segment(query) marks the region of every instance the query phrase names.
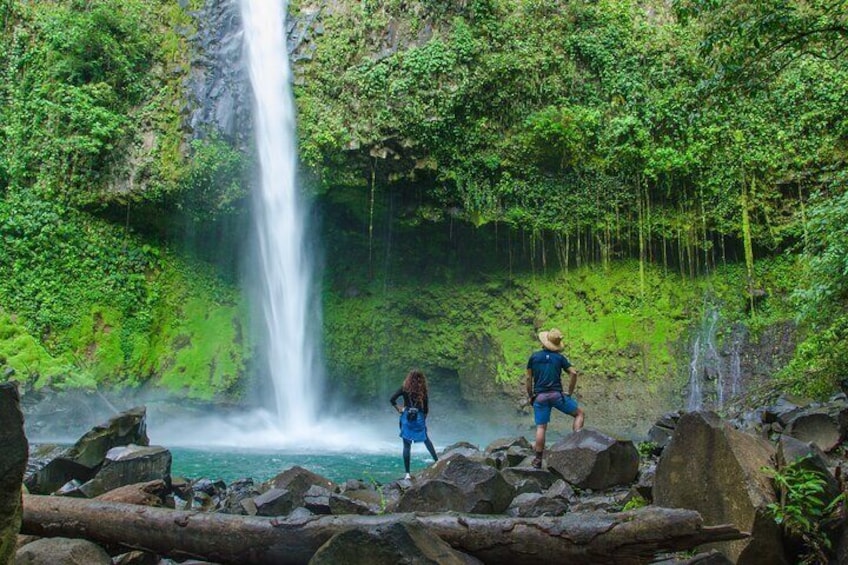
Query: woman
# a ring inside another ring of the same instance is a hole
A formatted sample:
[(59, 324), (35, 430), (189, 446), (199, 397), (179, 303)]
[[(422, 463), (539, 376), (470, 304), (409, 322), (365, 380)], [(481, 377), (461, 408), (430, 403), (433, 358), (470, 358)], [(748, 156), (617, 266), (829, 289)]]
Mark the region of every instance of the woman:
[[(395, 410), (400, 413), (400, 435), (403, 441), (403, 459), (405, 470), (405, 479), (411, 479), (410, 470), (410, 452), (412, 442), (418, 442), (423, 441), (434, 461), (439, 461), (433, 445), (427, 434), (426, 419), (428, 412), (428, 389), (425, 374), (419, 370), (413, 369), (406, 377), (401, 388), (391, 397), (390, 402)], [(396, 400), (403, 396), (403, 406), (396, 405)]]

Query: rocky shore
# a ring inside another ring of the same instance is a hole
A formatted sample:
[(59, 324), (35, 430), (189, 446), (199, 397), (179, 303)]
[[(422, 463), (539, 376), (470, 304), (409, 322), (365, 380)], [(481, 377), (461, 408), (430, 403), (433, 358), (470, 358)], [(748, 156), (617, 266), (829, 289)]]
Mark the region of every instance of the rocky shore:
[[(410, 479), (381, 483), (352, 478), (338, 484), (297, 465), (260, 484), (247, 477), (228, 484), (201, 477), (172, 477), (170, 452), (163, 446), (149, 446), (145, 407), (131, 409), (88, 431), (72, 447), (36, 446), (26, 459), (27, 443), (14, 386), (0, 387), (4, 421), (3, 477), (0, 515), (13, 517), (1, 523), (0, 563), (80, 563), (76, 555), (85, 550), (87, 564), (275, 562), (286, 554), (285, 562), (334, 563), (457, 563), (544, 562), (546, 553), (579, 556), (580, 563), (795, 563), (808, 548), (796, 533), (780, 527), (774, 515), (787, 498), (775, 478), (799, 461), (821, 481), (823, 503), (843, 500), (841, 482), (848, 417), (848, 401), (841, 395), (824, 404), (794, 402), (784, 397), (773, 406), (727, 420), (710, 411), (666, 414), (649, 430), (650, 441), (638, 444), (589, 428), (550, 444), (542, 470), (531, 467), (532, 447), (524, 437), (503, 438), (483, 447), (462, 441), (442, 450), (439, 461)], [(840, 504), (817, 524), (835, 562), (848, 554)], [(166, 542), (170, 528), (181, 528), (179, 537)]]

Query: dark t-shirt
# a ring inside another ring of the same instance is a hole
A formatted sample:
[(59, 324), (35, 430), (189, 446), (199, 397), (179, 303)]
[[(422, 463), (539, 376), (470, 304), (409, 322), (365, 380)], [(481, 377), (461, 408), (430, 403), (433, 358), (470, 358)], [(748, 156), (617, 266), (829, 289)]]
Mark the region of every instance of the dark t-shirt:
[[(398, 398), (403, 397), (404, 403), (404, 407), (409, 407), (413, 405), (410, 394), (404, 391), (402, 387), (390, 398), (390, 402), (394, 407)], [(426, 395), (422, 402), (415, 406), (427, 416), (429, 407), (428, 404), (428, 398)]]
[(532, 354), (528, 360), (527, 369), (532, 370), (533, 382), (533, 393), (538, 394), (544, 392), (554, 391), (563, 392), (562, 380), (561, 379), (562, 371), (568, 369), (572, 366), (568, 359), (560, 353), (543, 349)]

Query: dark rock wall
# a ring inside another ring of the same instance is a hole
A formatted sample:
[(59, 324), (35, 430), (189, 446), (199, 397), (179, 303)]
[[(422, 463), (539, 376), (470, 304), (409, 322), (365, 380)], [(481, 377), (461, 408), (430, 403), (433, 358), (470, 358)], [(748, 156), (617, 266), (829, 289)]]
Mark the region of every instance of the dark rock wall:
[(23, 426), (23, 416), (20, 408), (18, 391), (15, 384), (0, 384), (0, 564), (9, 563), (13, 557), (16, 544), (16, 537), (20, 528), (22, 507), (21, 488), (28, 456), (28, 445)]

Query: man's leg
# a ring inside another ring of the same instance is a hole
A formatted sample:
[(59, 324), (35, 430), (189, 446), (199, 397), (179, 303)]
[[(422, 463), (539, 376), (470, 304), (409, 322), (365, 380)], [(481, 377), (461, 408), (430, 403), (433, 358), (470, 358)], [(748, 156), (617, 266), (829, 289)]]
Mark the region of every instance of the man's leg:
[(583, 428), (584, 424), (584, 413), (582, 408), (578, 408), (574, 416), (573, 427), (573, 431), (578, 431)]
[(544, 451), (546, 439), (546, 432), (547, 424), (541, 424), (536, 426), (536, 434), (535, 439), (534, 450), (537, 454), (545, 452)]

